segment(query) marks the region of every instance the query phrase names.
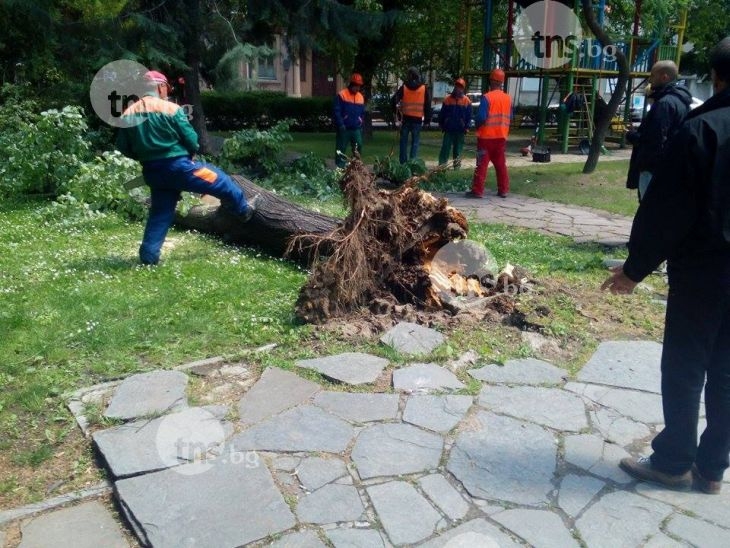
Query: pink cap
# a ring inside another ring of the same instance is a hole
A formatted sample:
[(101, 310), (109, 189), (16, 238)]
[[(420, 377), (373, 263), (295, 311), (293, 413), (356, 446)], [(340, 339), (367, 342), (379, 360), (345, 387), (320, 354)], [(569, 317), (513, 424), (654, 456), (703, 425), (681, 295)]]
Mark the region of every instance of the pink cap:
[(160, 72), (156, 71), (149, 71), (144, 74), (144, 79), (147, 81), (161, 84), (165, 84), (169, 85), (168, 81), (165, 75)]

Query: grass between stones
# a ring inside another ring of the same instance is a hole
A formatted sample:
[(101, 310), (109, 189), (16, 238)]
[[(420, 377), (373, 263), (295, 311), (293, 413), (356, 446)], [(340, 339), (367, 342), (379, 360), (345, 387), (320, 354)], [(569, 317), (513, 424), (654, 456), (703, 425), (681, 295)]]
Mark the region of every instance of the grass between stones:
[[(153, 269), (137, 265), (136, 255), (143, 227), (114, 215), (85, 219), (61, 219), (40, 214), (45, 203), (28, 201), (0, 205), (0, 427), (0, 509), (14, 507), (96, 483), (101, 476), (94, 463), (89, 441), (84, 439), (65, 405), (67, 392), (103, 381), (219, 355), (231, 362), (244, 360), (255, 373), (270, 365), (294, 370), (294, 360), (349, 351), (368, 352), (388, 358), (398, 365), (407, 360), (370, 339), (347, 336), (294, 323), (293, 304), (307, 273), (298, 266), (251, 249), (234, 247), (198, 233), (170, 231), (162, 265)], [(534, 355), (545, 358), (574, 373), (585, 361), (599, 341), (614, 338), (660, 339), (664, 309), (651, 302), (651, 290), (629, 298), (608, 296), (597, 291), (606, 273), (601, 263), (606, 250), (594, 245), (577, 245), (570, 241), (512, 227), (472, 224), (471, 238), (484, 244), (502, 266), (506, 261), (525, 267), (540, 282), (535, 292), (519, 297), (525, 324), (540, 330), (555, 343), (547, 354), (532, 351), (517, 326), (473, 322), (455, 327), (429, 360), (444, 362), (474, 348), (483, 363), (502, 362), (510, 358)], [(274, 341), (279, 346), (271, 352), (251, 355), (246, 351)], [(336, 390), (315, 372), (298, 370), (298, 374)], [(479, 386), (462, 371), (467, 393), (477, 394)], [(338, 200), (318, 205), (332, 214), (342, 210)], [(650, 281), (659, 293), (666, 292), (660, 279)], [(105, 425), (99, 409), (93, 417), (95, 424)], [(389, 390), (388, 383), (379, 383), (376, 390)]]

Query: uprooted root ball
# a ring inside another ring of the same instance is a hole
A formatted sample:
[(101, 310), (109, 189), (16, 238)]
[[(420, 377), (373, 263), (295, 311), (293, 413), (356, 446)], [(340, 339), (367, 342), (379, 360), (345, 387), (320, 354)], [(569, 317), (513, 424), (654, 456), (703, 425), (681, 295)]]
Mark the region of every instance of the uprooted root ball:
[(383, 190), (376, 187), (374, 177), (357, 157), (350, 162), (340, 182), (340, 186), (350, 213), (336, 229), (324, 236), (300, 236), (292, 240), (288, 249), (308, 249), (313, 252), (314, 260), (310, 277), (300, 292), (296, 305), (296, 316), (307, 323), (321, 323), (330, 318), (342, 315), (378, 299), (395, 303), (410, 304), (427, 309), (441, 306), (432, 289), (427, 266), (437, 251), (449, 242), (466, 237), (468, 230), (467, 221), (461, 212), (450, 206), (445, 198), (437, 198), (417, 188), (420, 178), (412, 178), (397, 190)]

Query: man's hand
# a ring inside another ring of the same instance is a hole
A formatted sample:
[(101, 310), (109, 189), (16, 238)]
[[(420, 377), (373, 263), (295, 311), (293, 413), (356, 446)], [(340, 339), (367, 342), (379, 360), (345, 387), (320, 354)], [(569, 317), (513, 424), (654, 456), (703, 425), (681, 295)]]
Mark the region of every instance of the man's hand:
[(600, 290), (608, 290), (613, 294), (625, 294), (623, 295), (631, 294), (638, 284), (629, 278), (623, 271), (623, 266), (617, 266), (610, 269), (612, 273), (603, 283)]

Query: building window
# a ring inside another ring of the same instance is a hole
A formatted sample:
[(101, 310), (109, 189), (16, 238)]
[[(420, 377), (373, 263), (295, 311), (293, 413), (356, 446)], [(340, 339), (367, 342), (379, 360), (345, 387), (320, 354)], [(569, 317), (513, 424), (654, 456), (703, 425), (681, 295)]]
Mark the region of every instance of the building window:
[[(275, 61), (276, 56), (274, 52), (268, 55), (263, 55), (258, 58), (258, 65), (257, 69), (258, 75), (258, 79), (263, 80), (276, 80), (277, 76), (276, 72)], [(271, 47), (273, 52), (273, 47), (270, 43), (266, 45)]]
[(251, 80), (277, 80), (277, 72), (275, 63), (277, 56), (276, 41), (272, 41), (261, 46), (256, 47), (254, 52), (252, 52), (252, 57), (251, 62), (247, 63), (248, 78)]

